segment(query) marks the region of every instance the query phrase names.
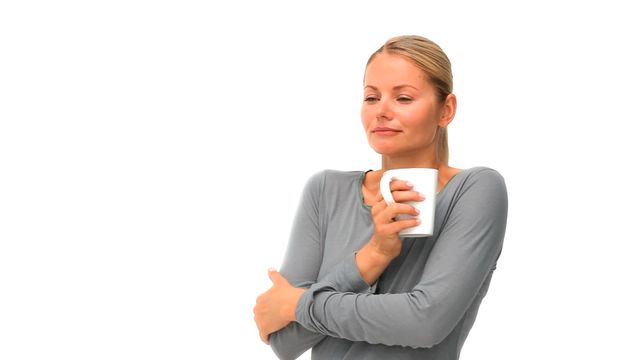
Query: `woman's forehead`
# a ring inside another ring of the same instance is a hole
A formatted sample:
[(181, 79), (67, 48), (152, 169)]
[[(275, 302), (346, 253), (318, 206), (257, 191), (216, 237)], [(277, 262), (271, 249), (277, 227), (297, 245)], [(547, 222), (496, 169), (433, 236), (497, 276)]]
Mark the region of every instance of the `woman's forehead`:
[(364, 80), (364, 87), (369, 86), (377, 88), (386, 87), (396, 88), (402, 86), (410, 86), (416, 88), (423, 88), (428, 81), (423, 71), (410, 60), (400, 55), (381, 53), (376, 56), (369, 64), (366, 69)]

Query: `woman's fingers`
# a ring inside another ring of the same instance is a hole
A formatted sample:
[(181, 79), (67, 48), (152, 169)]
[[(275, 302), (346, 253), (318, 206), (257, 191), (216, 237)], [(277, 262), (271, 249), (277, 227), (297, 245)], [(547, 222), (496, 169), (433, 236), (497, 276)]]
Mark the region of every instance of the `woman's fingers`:
[(407, 228), (414, 227), (420, 224), (420, 220), (417, 218), (413, 218), (409, 219), (399, 220), (393, 222), (386, 225), (385, 226), (385, 232), (390, 233), (398, 233), (403, 230)]
[(408, 182), (400, 180), (394, 180), (390, 186), (394, 202), (387, 202), (380, 197), (378, 202), (372, 207), (372, 214), (375, 230), (370, 242), (374, 246), (383, 254), (387, 254), (393, 257), (397, 256), (400, 252), (401, 248), (401, 241), (398, 233), (404, 229), (416, 226), (420, 223), (420, 220), (411, 216), (416, 216), (420, 213), (417, 208), (407, 202), (424, 200), (423, 196), (417, 192), (413, 191), (413, 185)]
[(266, 344), (269, 345), (269, 334), (262, 332), (261, 331), (260, 336), (261, 340)]
[(381, 211), (380, 216), (389, 219), (389, 220), (395, 218), (399, 215), (408, 215), (415, 216), (419, 214), (419, 210), (415, 207), (409, 204), (401, 203), (392, 203), (394, 204), (389, 204), (386, 208)]
[(374, 219), (377, 229), (380, 233), (389, 234), (393, 234), (405, 229), (406, 228), (417, 226), (420, 220), (416, 217), (404, 218), (398, 218), (399, 215), (417, 216), (420, 212), (414, 207), (407, 204), (391, 204)]
[(413, 184), (407, 181), (399, 180), (395, 180), (391, 182), (390, 187), (395, 202), (421, 201), (425, 199), (424, 195), (418, 192), (413, 190)]
[(390, 185), (390, 189), (392, 192), (395, 191), (409, 190), (413, 189), (413, 184), (410, 182), (402, 180), (393, 180)]
[(415, 216), (419, 215), (419, 210), (411, 204), (405, 203), (411, 201), (420, 201), (424, 200), (424, 196), (418, 192), (411, 190), (413, 186), (411, 183), (400, 180), (394, 180), (391, 185), (392, 193), (396, 202), (388, 203), (380, 196), (378, 201), (372, 208), (372, 216), (378, 233), (387, 235), (396, 234), (400, 231), (418, 225), (420, 221), (416, 218), (404, 218), (398, 219), (399, 215)]
[(377, 226), (387, 223), (392, 222), (399, 215), (403, 214), (405, 215), (416, 216), (419, 214), (419, 210), (415, 207), (409, 204), (399, 203), (386, 204), (384, 201), (382, 201), (375, 204), (372, 208), (372, 215), (374, 222)]
[(258, 329), (259, 334), (260, 338), (265, 344), (269, 345), (269, 338), (270, 332), (267, 327), (265, 317), (267, 316), (261, 304), (261, 298), (265, 295), (263, 294), (258, 296), (256, 305), (254, 308), (254, 320)]
[(414, 191), (406, 190), (408, 191), (396, 191), (392, 192), (395, 201), (398, 202), (404, 202), (415, 201), (417, 202), (425, 200), (425, 196), (421, 193)]
[(381, 197), (380, 200), (379, 200), (373, 205), (371, 210), (372, 216), (375, 220), (375, 217), (388, 207), (388, 205)]

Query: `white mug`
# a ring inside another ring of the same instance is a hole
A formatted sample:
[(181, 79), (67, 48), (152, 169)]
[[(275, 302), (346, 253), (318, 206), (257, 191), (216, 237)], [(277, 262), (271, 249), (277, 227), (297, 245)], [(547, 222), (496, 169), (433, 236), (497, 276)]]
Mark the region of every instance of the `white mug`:
[[(418, 226), (407, 228), (399, 232), (400, 237), (424, 237), (433, 236), (436, 199), (436, 195), (438, 180), (438, 170), (430, 168), (402, 168), (387, 170), (382, 176), (380, 184), (380, 190), (383, 197), (388, 204), (395, 202), (390, 189), (390, 184), (392, 180), (399, 180), (408, 181), (413, 184), (413, 190), (422, 193), (425, 197), (425, 201), (410, 201), (406, 203), (416, 207), (420, 212), (417, 217), (422, 221)], [(415, 218), (415, 216), (404, 214), (400, 214), (397, 219), (404, 219)]]

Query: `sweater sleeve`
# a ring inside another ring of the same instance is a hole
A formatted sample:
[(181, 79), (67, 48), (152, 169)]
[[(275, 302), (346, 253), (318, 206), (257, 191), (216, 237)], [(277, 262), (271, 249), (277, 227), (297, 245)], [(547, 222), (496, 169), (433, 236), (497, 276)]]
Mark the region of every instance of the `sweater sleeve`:
[[(307, 288), (316, 282), (322, 261), (322, 249), (323, 227), (321, 223), (320, 212), (321, 203), (320, 198), (324, 184), (324, 173), (320, 172), (313, 175), (306, 183), (294, 220), (287, 249), (280, 272), (294, 287)], [(284, 328), (270, 335), (269, 340), (272, 349), (279, 359), (294, 359), (322, 340), (326, 335), (305, 328), (295, 321)]]
[[(493, 269), (500, 254), (505, 233), (507, 214), (507, 195), (504, 179), (497, 171), (486, 168), (470, 176), (455, 197), (452, 210), (427, 261), (420, 282), (408, 293), (386, 294), (357, 293), (358, 281), (344, 281), (357, 277), (354, 273), (355, 259), (351, 257), (330, 276), (321, 280), (305, 291), (298, 304), (296, 311), (297, 322), (312, 331), (353, 341), (363, 341), (373, 344), (398, 345), (416, 348), (428, 348), (438, 344), (452, 331), (476, 297), (482, 285)], [(345, 284), (351, 283), (354, 291), (345, 290)]]

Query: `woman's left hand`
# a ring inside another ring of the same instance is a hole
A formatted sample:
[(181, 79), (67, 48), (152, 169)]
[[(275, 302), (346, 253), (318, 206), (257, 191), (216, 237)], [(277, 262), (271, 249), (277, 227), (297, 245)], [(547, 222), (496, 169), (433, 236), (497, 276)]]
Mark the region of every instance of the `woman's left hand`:
[(258, 296), (254, 310), (254, 319), (258, 328), (260, 337), (264, 343), (269, 344), (269, 335), (274, 332), (288, 325), (290, 321), (295, 321), (295, 310), (299, 300), (305, 290), (293, 287), (280, 273), (274, 270), (269, 270), (269, 277), (273, 283), (272, 287), (264, 293)]

